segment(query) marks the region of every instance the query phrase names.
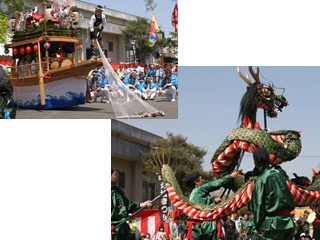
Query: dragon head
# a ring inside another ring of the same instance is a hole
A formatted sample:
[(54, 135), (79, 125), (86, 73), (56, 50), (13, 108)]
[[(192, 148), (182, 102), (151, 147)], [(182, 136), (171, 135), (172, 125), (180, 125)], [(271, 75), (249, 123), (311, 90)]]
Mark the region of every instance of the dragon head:
[(284, 88), (281, 88), (283, 91), (281, 94), (277, 95), (274, 90), (278, 89), (273, 85), (268, 85), (261, 83), (259, 76), (259, 68), (257, 67), (256, 73), (250, 65), (249, 71), (253, 78), (254, 78), (255, 82), (251, 82), (247, 73), (242, 74), (238, 66), (237, 69), (239, 76), (249, 85), (246, 92), (243, 97), (241, 101), (240, 109), (239, 118), (241, 117), (241, 121), (246, 116), (250, 118), (253, 123), (256, 122), (256, 112), (258, 108), (265, 109), (267, 116), (272, 118), (277, 117), (278, 112), (282, 112), (282, 111), (288, 104), (287, 100), (283, 95), (284, 91)]

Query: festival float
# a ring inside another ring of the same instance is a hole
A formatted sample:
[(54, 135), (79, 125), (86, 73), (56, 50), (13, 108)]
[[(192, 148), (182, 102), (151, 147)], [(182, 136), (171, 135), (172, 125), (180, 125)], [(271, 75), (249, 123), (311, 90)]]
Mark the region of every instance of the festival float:
[[(319, 173), (313, 172), (313, 179), (309, 180), (307, 177), (295, 175), (295, 178), (289, 179), (285, 172), (281, 167), (281, 163), (294, 160), (300, 154), (301, 148), (300, 132), (292, 130), (282, 130), (271, 132), (268, 131), (266, 122), (268, 117), (273, 118), (289, 104), (283, 94), (276, 95), (275, 92), (276, 87), (272, 84), (267, 85), (262, 83), (259, 78), (259, 67), (256, 72), (249, 66), (249, 72), (255, 81), (251, 82), (248, 74), (243, 74), (238, 67), (237, 69), (239, 76), (248, 84), (247, 89), (241, 100), (239, 117), (241, 118), (241, 125), (231, 130), (231, 132), (223, 141), (214, 154), (211, 161), (213, 175), (218, 178), (239, 169), (244, 152), (252, 153), (259, 147), (263, 147), (267, 149), (269, 153), (270, 164), (283, 173), (287, 180), (287, 185), (292, 195), (297, 207), (310, 207), (311, 205), (320, 206), (320, 180)], [(183, 193), (169, 163), (168, 164), (164, 158), (161, 172), (166, 189), (168, 198), (176, 210), (197, 221), (217, 220), (238, 211), (246, 206), (250, 202), (253, 189), (255, 176), (250, 172), (238, 176), (232, 189), (232, 195), (228, 197), (223, 198), (225, 190), (222, 195), (222, 202), (213, 206), (191, 202)], [(258, 108), (263, 109), (265, 126), (263, 130), (256, 120)]]
[[(82, 40), (78, 38), (79, 32), (75, 27), (80, 19), (79, 13), (75, 11), (77, 7), (66, 5), (61, 6), (54, 2), (43, 2), (29, 12), (15, 12), (15, 18), (10, 21), (11, 28), (14, 32), (11, 43), (4, 45), (6, 49), (12, 48), (12, 62), (11, 71), (8, 77), (13, 86), (12, 104), (22, 108), (37, 109), (46, 109), (59, 108), (78, 105), (86, 103), (86, 95), (87, 87), (86, 76), (92, 69), (102, 66), (102, 62), (97, 59), (82, 60)], [(25, 58), (30, 54), (35, 61), (24, 64)], [(43, 13), (38, 13), (38, 9), (43, 9)]]

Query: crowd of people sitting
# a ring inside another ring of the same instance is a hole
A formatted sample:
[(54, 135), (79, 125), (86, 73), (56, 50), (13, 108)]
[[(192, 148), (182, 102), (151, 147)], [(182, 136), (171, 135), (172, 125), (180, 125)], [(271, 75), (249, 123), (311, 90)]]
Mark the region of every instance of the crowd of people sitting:
[[(135, 61), (130, 68), (128, 64), (120, 64), (118, 68), (114, 70), (119, 79), (121, 80), (127, 90), (131, 92), (138, 97), (144, 100), (154, 100), (158, 95), (166, 96), (168, 101), (175, 101), (178, 93), (178, 68), (177, 64), (168, 64), (163, 71), (159, 64), (152, 64), (141, 66)], [(106, 103), (110, 103), (112, 100), (112, 96), (126, 97), (126, 92), (120, 87), (115, 91), (111, 81), (105, 74), (105, 69), (102, 67), (91, 71), (88, 75), (88, 81), (91, 97), (95, 103), (98, 97), (101, 97), (101, 102)]]

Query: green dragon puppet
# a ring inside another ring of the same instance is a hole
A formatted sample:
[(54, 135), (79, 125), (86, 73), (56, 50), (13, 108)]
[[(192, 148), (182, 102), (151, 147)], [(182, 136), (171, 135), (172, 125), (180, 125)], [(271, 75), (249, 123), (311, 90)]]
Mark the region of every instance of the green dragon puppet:
[[(217, 178), (233, 171), (241, 162), (241, 158), (244, 152), (253, 153), (260, 146), (266, 148), (270, 154), (270, 164), (276, 166), (286, 161), (290, 161), (296, 158), (299, 154), (301, 150), (300, 132), (292, 130), (284, 130), (268, 132), (266, 128), (262, 130), (258, 122), (256, 122), (256, 115), (259, 108), (263, 109), (265, 117), (265, 126), (267, 117), (273, 118), (277, 116), (278, 111), (280, 112), (289, 104), (283, 94), (276, 95), (274, 86), (261, 83), (259, 76), (259, 67), (256, 72), (249, 66), (249, 71), (255, 81), (251, 82), (247, 73), (243, 75), (237, 67), (238, 74), (248, 85), (247, 90), (241, 100), (239, 117), (242, 125), (232, 130), (215, 152), (211, 161), (213, 174)], [(208, 206), (191, 202), (183, 194), (169, 165), (163, 165), (162, 170), (162, 174), (171, 204), (190, 218), (202, 221), (218, 219), (237, 211), (248, 204), (250, 200), (254, 185), (254, 181), (242, 182), (236, 192), (229, 198), (214, 206)], [(298, 185), (288, 179), (287, 184), (291, 192), (297, 206), (311, 206), (309, 205), (320, 203), (320, 188), (316, 187), (319, 184), (313, 184), (307, 187)], [(318, 182), (317, 177), (315, 182)]]

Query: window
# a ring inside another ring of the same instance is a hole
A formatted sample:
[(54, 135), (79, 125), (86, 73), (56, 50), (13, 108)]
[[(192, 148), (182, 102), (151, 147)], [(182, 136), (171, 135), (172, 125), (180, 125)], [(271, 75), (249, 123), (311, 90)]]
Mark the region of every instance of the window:
[(121, 189), (125, 189), (125, 172), (122, 172), (118, 171), (118, 185)]
[(142, 184), (142, 199), (151, 199), (155, 198), (155, 183), (153, 182), (147, 181), (143, 181)]
[(108, 51), (113, 52), (113, 42), (108, 41)]

